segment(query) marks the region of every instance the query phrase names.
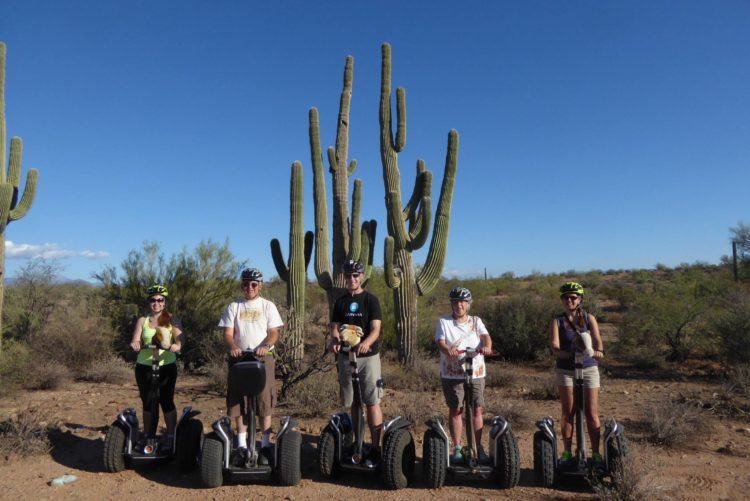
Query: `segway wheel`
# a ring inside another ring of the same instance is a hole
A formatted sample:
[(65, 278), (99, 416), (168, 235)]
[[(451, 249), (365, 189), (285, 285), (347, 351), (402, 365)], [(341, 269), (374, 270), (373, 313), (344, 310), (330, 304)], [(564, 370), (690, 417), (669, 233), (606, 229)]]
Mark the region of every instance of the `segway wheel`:
[(337, 472), (336, 456), (335, 452), (336, 446), (336, 441), (335, 436), (332, 430), (325, 428), (319, 438), (317, 450), (319, 470), (322, 477), (330, 479), (334, 477)]
[(387, 434), (383, 450), (383, 466), (384, 481), (387, 488), (394, 489), (405, 488), (413, 480), (415, 465), (415, 445), (412, 435), (408, 429), (402, 428), (393, 431)]
[(277, 444), (278, 450), (278, 463), (276, 466), (276, 472), (279, 484), (283, 486), (293, 486), (298, 484), (301, 479), (301, 468), (300, 464), (301, 446), (302, 441), (301, 434), (295, 430), (290, 430), (283, 435)]
[(534, 435), (533, 443), (534, 451), (534, 471), (536, 482), (540, 485), (548, 488), (553, 486), (555, 481), (555, 461), (553, 445), (547, 436), (541, 431), (537, 431)]
[(445, 484), (447, 466), (446, 455), (446, 443), (440, 435), (431, 430), (427, 430), (424, 435), (423, 448), (423, 474), (426, 482), (430, 488), (440, 488)]
[(201, 483), (206, 487), (213, 488), (222, 485), (223, 481), (223, 467), (224, 444), (215, 434), (212, 433), (205, 437), (199, 461), (199, 466)]
[(622, 469), (622, 460), (628, 455), (629, 449), (629, 445), (625, 436), (621, 434), (608, 441), (606, 445), (607, 449), (607, 455), (608, 461), (607, 468), (614, 482), (617, 478), (621, 478), (620, 473)]
[(498, 459), (498, 464), (495, 470), (495, 479), (501, 488), (512, 488), (516, 486), (520, 479), (520, 455), (517, 441), (509, 427), (506, 432), (497, 439), (495, 454)]
[(119, 424), (112, 424), (107, 432), (104, 444), (103, 455), (103, 460), (106, 471), (111, 472), (119, 472), (125, 470), (125, 459), (124, 454), (126, 438), (125, 430)]
[(176, 454), (179, 468), (183, 471), (193, 471), (198, 465), (200, 453), (201, 442), (203, 435), (203, 425), (199, 420), (190, 418), (185, 422), (180, 425), (177, 437)]

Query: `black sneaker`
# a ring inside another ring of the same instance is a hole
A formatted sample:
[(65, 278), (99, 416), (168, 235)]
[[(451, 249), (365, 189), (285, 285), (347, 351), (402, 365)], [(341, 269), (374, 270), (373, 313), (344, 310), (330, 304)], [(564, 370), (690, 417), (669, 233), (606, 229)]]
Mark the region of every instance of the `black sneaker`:
[(247, 448), (243, 447), (238, 447), (234, 452), (232, 461), (231, 461), (234, 466), (241, 467), (245, 467), (247, 459), (248, 452)]
[(266, 466), (270, 464), (271, 460), (271, 448), (268, 446), (261, 448), (259, 452), (258, 464), (262, 466)]
[(381, 461), (381, 453), (379, 448), (373, 447), (368, 453), (363, 463), (369, 467), (374, 467), (379, 465)]

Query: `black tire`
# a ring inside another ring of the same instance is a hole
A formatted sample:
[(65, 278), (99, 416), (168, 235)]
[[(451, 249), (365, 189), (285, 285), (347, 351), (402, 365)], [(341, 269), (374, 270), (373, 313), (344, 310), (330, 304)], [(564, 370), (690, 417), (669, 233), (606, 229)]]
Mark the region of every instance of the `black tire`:
[(541, 431), (537, 431), (534, 435), (533, 443), (534, 451), (534, 471), (536, 482), (540, 485), (548, 488), (553, 486), (555, 482), (555, 461), (553, 444), (545, 434)]
[(126, 437), (126, 432), (119, 424), (113, 423), (107, 432), (104, 444), (103, 453), (103, 461), (106, 472), (119, 472), (125, 470), (125, 457), (124, 457)]
[(276, 473), (279, 484), (283, 486), (293, 486), (298, 484), (301, 479), (301, 469), (300, 462), (302, 438), (300, 432), (293, 430), (289, 430), (283, 435), (277, 444), (278, 450), (278, 464), (275, 465)]
[(191, 471), (198, 467), (203, 429), (202, 423), (196, 419), (190, 418), (185, 422), (180, 424), (179, 430), (177, 436), (176, 455), (180, 470), (185, 471)]
[(204, 438), (199, 461), (199, 466), (201, 483), (206, 487), (213, 488), (222, 485), (223, 481), (223, 467), (224, 447), (223, 443), (213, 432)]
[(516, 486), (520, 479), (520, 455), (517, 441), (514, 436), (510, 427), (502, 436), (498, 437), (495, 452), (498, 465), (494, 472), (495, 480), (501, 488), (512, 488)]
[(446, 450), (446, 444), (443, 438), (439, 434), (429, 429), (424, 433), (423, 452), (423, 473), (424, 479), (430, 488), (438, 489), (442, 487), (445, 482), (447, 469)]
[(607, 457), (608, 461), (607, 468), (613, 479), (617, 477), (616, 473), (622, 469), (622, 458), (625, 458), (629, 452), (629, 445), (626, 438), (622, 433), (613, 439), (609, 440), (606, 445), (607, 449)]
[(405, 428), (390, 431), (386, 436), (383, 452), (382, 465), (385, 484), (387, 488), (394, 489), (406, 488), (413, 478), (415, 466), (415, 445), (412, 435), (409, 430)]
[(322, 477), (329, 479), (333, 478), (338, 473), (338, 467), (336, 459), (336, 439), (333, 431), (328, 428), (325, 428), (320, 436), (318, 441), (317, 452), (319, 470)]

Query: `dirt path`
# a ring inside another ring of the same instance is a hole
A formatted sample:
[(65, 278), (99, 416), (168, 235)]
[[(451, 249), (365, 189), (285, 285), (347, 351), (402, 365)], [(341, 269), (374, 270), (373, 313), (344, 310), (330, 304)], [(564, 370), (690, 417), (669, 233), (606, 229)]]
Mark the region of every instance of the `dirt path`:
[[(496, 498), (519, 499), (593, 499), (593, 492), (585, 485), (572, 485), (555, 490), (540, 489), (534, 485), (532, 467), (533, 420), (546, 415), (559, 416), (556, 401), (521, 400), (533, 417), (528, 425), (515, 430), (521, 452), (522, 472), (520, 486), (508, 491), (497, 490), (488, 482), (451, 483), (440, 491), (427, 489), (420, 481), (412, 488), (395, 492), (382, 490), (378, 479), (346, 474), (329, 483), (319, 477), (314, 459), (317, 436), (324, 423), (324, 419), (300, 419), (303, 438), (303, 480), (299, 486), (284, 489), (271, 484), (231, 485), (209, 490), (201, 489), (196, 473), (181, 474), (174, 465), (130, 470), (117, 474), (104, 473), (101, 460), (104, 432), (118, 411), (127, 406), (139, 407), (135, 384), (121, 385), (74, 383), (64, 390), (34, 392), (0, 400), (0, 416), (15, 413), (30, 406), (45, 408), (62, 423), (61, 432), (52, 436), (53, 449), (49, 455), (21, 459), (12, 455), (0, 459), (0, 490), (3, 499), (87, 499), (134, 498), (178, 496), (183, 499), (266, 498), (279, 499), (483, 499)], [(680, 393), (710, 394), (717, 389), (709, 383), (690, 380), (645, 380), (637, 377), (609, 378), (605, 380), (601, 399), (603, 414), (617, 416), (625, 425), (628, 436), (648, 469), (648, 479), (660, 488), (661, 493), (675, 499), (745, 499), (750, 491), (750, 460), (743, 451), (750, 451), (750, 423), (725, 419), (714, 419), (714, 430), (709, 437), (696, 437), (695, 448), (683, 451), (670, 451), (650, 445), (645, 439), (644, 412), (651, 403), (670, 399)], [(176, 396), (178, 408), (190, 404), (202, 411), (201, 419), (206, 427), (223, 413), (224, 399), (205, 390), (205, 380), (198, 377), (179, 378)], [(76, 483), (60, 487), (49, 487), (49, 480), (64, 473), (71, 473), (80, 477)], [(515, 398), (516, 388), (488, 388), (488, 397)], [(386, 414), (408, 395), (389, 389)], [(524, 369), (520, 381), (543, 376), (542, 370)], [(418, 456), (421, 456), (421, 427), (416, 434)]]

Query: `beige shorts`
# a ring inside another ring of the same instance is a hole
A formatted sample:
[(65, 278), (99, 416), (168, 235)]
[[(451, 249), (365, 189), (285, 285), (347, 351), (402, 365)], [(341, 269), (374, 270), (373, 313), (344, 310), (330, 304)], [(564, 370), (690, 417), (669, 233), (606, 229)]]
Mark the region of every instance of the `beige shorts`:
[[(275, 362), (273, 356), (268, 355), (263, 359), (266, 375), (266, 383), (262, 393), (257, 397), (256, 412), (256, 416), (261, 417), (272, 416), (273, 410), (276, 401), (275, 382)], [(228, 388), (226, 402), (229, 417), (235, 418), (245, 414), (248, 403), (248, 397), (237, 397), (233, 388)], [(234, 363), (230, 358), (228, 366), (231, 367)]]
[[(357, 357), (357, 365), (362, 401), (365, 405), (374, 405), (379, 404), (383, 391), (384, 386), (381, 374), (381, 364), (379, 354), (366, 357)], [(351, 371), (350, 363), (347, 355), (339, 354), (337, 357), (337, 366), (340, 389), (340, 397), (342, 406), (348, 408), (352, 406), (354, 394), (350, 375)]]
[[(593, 367), (584, 368), (583, 372), (584, 388), (600, 388), (600, 378), (598, 368), (598, 366), (591, 366)], [(555, 382), (558, 387), (574, 387), (574, 378), (575, 370), (566, 370), (558, 368), (555, 368)]]
[[(464, 391), (464, 379), (441, 379), (442, 388), (446, 403), (449, 408), (456, 409), (463, 407)], [(484, 407), (484, 398), (485, 378), (477, 378), (472, 380), (471, 388), (473, 401), (476, 407)]]

